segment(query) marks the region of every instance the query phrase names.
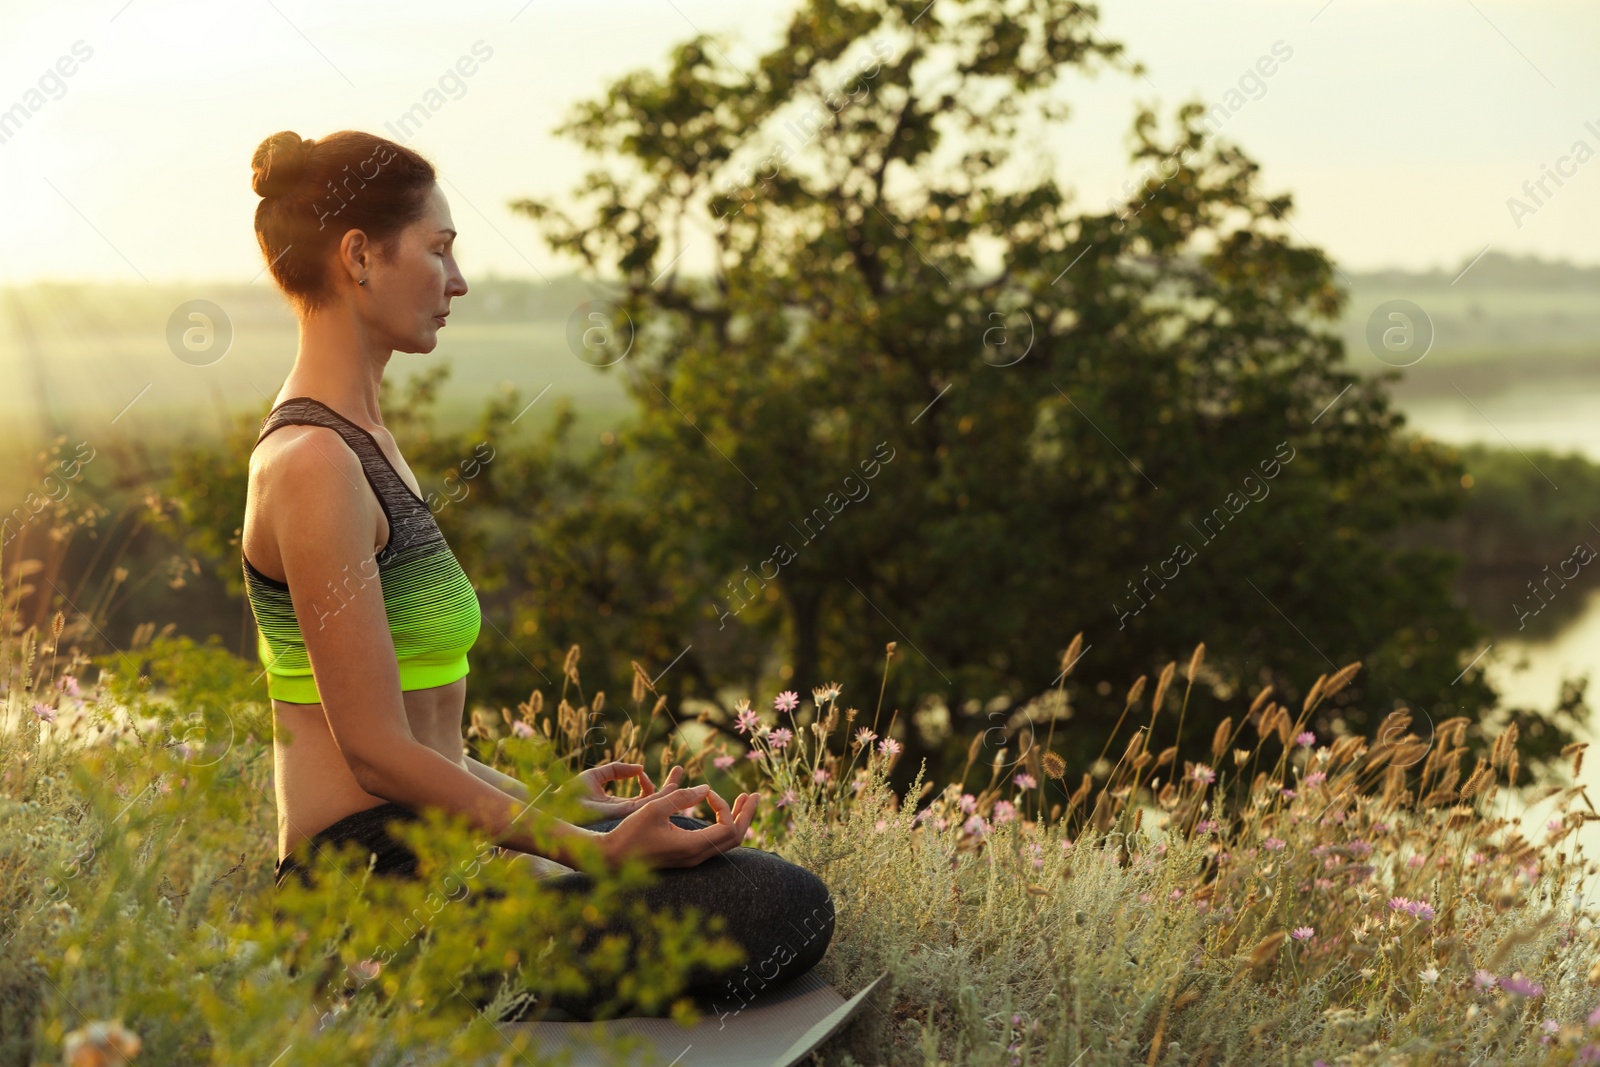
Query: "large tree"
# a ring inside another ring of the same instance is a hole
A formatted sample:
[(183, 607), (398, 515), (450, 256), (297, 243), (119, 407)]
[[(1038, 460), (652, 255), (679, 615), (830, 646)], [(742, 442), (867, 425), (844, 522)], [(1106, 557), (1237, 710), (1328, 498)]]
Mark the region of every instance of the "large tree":
[[(947, 758), (966, 749), (964, 734), (1053, 682), (1069, 637), (1082, 630), (1088, 649), (1072, 677), (1075, 726), (1090, 726), (1088, 743), (1064, 746), (1074, 764), (1094, 758), (1129, 680), (1208, 641), (1205, 681), (1186, 714), (1200, 758), (1225, 700), (1270, 682), (1293, 702), (1318, 675), (1358, 659), (1366, 668), (1327, 713), (1360, 730), (1401, 702), (1437, 718), (1478, 711), (1493, 695), (1476, 670), (1458, 677), (1480, 635), (1448, 593), (1451, 556), (1392, 545), (1394, 531), (1460, 507), (1459, 466), (1450, 452), (1403, 435), (1382, 377), (1351, 374), (1329, 329), (1344, 300), (1326, 255), (1293, 240), (1290, 196), (1263, 196), (1252, 160), (1207, 132), (1202, 104), (1184, 104), (1170, 137), (1147, 109), (1134, 117), (1132, 158), (1143, 180), (1123, 204), (1075, 211), (1039, 135), (1064, 117), (1062, 75), (1127, 60), (1096, 28), (1096, 8), (1063, 0), (824, 3), (802, 5), (780, 45), (744, 71), (703, 35), (676, 49), (666, 74), (633, 73), (578, 109), (563, 129), (602, 160), (573, 197), (592, 208), (582, 222), (549, 202), (518, 201), (552, 242), (621, 285), (613, 322), (632, 331), (622, 367), (642, 413), (625, 444), (643, 458), (642, 490), (668, 514), (670, 534), (714, 566), (693, 673), (714, 680), (748, 669), (719, 659), (728, 627), (749, 627), (786, 643), (788, 675), (800, 690), (837, 677), (869, 708), (877, 693), (882, 641), (900, 643), (886, 699), (904, 709), (935, 693), (957, 718)], [(711, 248), (712, 275), (692, 278), (675, 266), (690, 244)], [(914, 729), (905, 736), (913, 758), (933, 745)]]

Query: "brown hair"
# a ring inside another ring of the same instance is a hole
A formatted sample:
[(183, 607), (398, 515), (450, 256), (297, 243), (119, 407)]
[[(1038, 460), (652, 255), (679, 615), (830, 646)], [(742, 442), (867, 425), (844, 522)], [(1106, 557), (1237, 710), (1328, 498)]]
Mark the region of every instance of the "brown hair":
[(361, 229), (377, 246), (377, 255), (386, 255), (386, 242), (419, 216), (436, 177), (434, 166), (417, 152), (381, 136), (345, 129), (318, 140), (304, 139), (292, 131), (280, 131), (264, 139), (252, 158), (254, 192), (262, 197), (255, 214), (256, 236), (274, 279), (294, 304), (308, 310), (320, 305), (330, 292), (326, 271), (327, 256), (349, 229)]

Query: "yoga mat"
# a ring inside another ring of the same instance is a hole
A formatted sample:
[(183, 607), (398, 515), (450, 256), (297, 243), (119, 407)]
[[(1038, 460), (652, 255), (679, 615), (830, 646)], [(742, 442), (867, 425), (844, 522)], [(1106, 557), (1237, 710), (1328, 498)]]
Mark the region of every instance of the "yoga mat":
[[(571, 1067), (610, 1067), (616, 1063), (679, 1067), (793, 1067), (855, 1015), (888, 973), (884, 971), (848, 1000), (811, 971), (780, 988), (756, 995), (739, 1008), (739, 1001), (698, 1003), (703, 1018), (695, 1026), (684, 1028), (670, 1019), (628, 1018), (589, 1022), (496, 1023), (497, 1029), (510, 1039), (519, 1033), (530, 1034), (529, 1052), (542, 1060), (568, 1050)], [(594, 1028), (598, 1026), (608, 1042), (623, 1034), (640, 1039), (632, 1052), (610, 1060), (604, 1056), (605, 1048), (594, 1045)]]

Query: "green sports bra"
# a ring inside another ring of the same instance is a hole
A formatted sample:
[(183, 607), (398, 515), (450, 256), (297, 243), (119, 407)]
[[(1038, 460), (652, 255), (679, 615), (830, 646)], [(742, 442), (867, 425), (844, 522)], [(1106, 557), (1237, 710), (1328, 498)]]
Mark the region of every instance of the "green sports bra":
[[(478, 638), (482, 614), (475, 590), (445, 540), (427, 503), (413, 492), (387, 458), (370, 432), (312, 397), (286, 399), (266, 416), (257, 443), (283, 424), (318, 424), (335, 430), (355, 452), (387, 518), (391, 530), (387, 543), (361, 570), (321, 594), (313, 594), (318, 622), (333, 614), (375, 579), (379, 584), (397, 657), (402, 691), (434, 687), (455, 681), (469, 673), (467, 653)], [(288, 585), (260, 573), (241, 552), (247, 595), (258, 629), (258, 653), (267, 673), (269, 697), (291, 703), (321, 703)]]

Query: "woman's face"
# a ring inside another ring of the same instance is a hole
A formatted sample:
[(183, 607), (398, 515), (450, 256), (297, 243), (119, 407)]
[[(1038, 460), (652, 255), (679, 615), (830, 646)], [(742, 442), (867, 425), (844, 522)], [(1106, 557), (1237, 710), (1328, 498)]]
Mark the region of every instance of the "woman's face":
[(357, 289), (356, 306), (374, 338), (385, 348), (412, 353), (429, 353), (436, 347), (438, 330), (444, 326), (451, 299), (469, 290), (453, 256), (454, 228), (446, 198), (436, 183), (431, 189), (422, 214), (387, 243), (385, 255), (369, 254), (366, 284)]

